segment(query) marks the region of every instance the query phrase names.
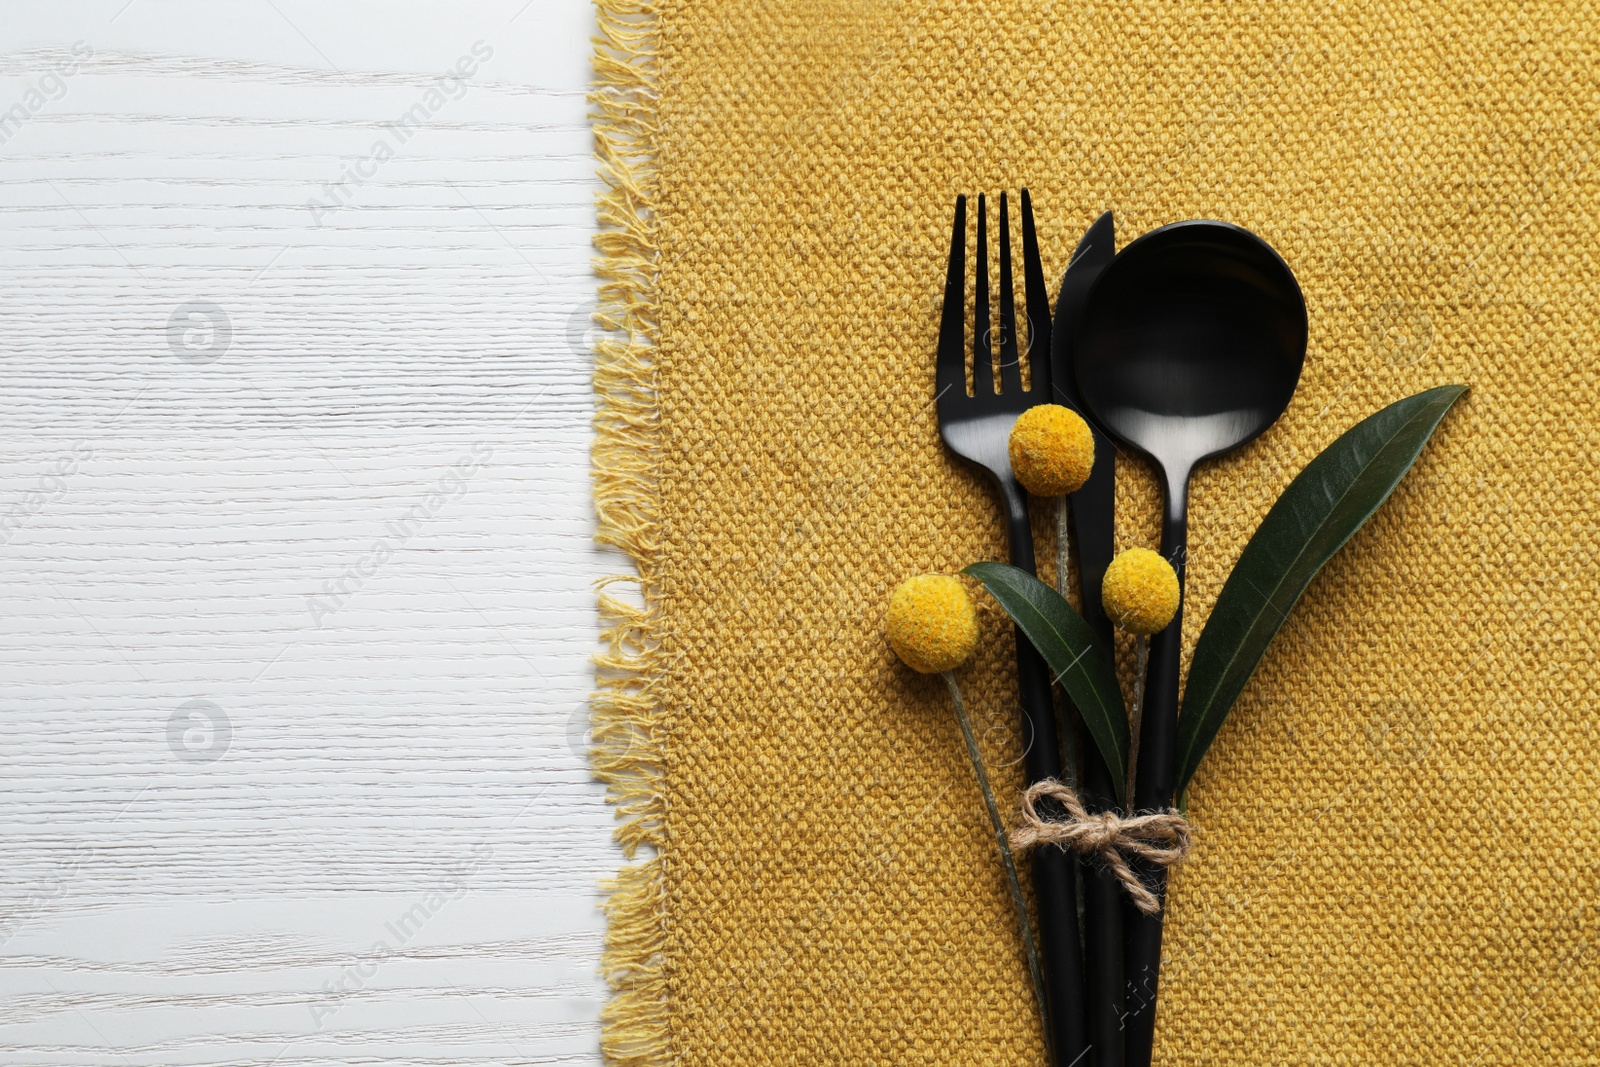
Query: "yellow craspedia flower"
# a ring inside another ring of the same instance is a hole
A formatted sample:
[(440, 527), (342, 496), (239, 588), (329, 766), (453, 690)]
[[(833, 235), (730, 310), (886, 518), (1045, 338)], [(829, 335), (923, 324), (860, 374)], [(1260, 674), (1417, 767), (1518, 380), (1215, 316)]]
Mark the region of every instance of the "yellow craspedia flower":
[(909, 666), (920, 673), (936, 673), (951, 670), (966, 662), (974, 653), (978, 637), (978, 621), (972, 598), (963, 584), (956, 577), (945, 575), (924, 575), (903, 581), (893, 593), (887, 613), (887, 637), (895, 652)]
[(1102, 603), (1108, 617), (1120, 628), (1138, 635), (1151, 635), (1167, 627), (1179, 607), (1180, 589), (1174, 568), (1163, 556), (1147, 548), (1131, 548), (1117, 555), (1105, 573), (1102, 585)]
[(1077, 491), (1089, 477), (1094, 461), (1094, 443), (1092, 433), (1084, 419), (1074, 411), (1061, 405), (1046, 404), (1030, 408), (1019, 417), (1010, 434), (1008, 448), (1011, 467), (1018, 481), (1030, 492), (1039, 496), (1058, 496)]

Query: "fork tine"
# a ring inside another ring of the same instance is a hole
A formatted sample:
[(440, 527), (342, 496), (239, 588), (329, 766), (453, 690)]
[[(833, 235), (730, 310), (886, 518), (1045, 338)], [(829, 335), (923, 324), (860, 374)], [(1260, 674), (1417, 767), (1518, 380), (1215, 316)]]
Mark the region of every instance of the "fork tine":
[(1015, 306), (1010, 242), (1007, 193), (1002, 190), (1000, 202), (1000, 336), (999, 340), (1001, 393), (1014, 395), (1021, 391), (1021, 380), (1016, 327)]
[(964, 195), (958, 195), (954, 217), (952, 239), (936, 358), (936, 399), (941, 406), (955, 397), (966, 397), (964, 327), (965, 305), (965, 251), (966, 199)]
[(974, 365), (973, 369), (974, 395), (985, 396), (995, 394), (992, 361), (991, 325), (989, 293), (985, 195), (980, 192), (978, 202), (975, 311), (973, 338)]
[(1030, 392), (1038, 394), (1045, 401), (1051, 400), (1050, 383), (1053, 323), (1047, 286), (1035, 230), (1034, 217), (1028, 190), (1024, 187), (1021, 191), (1025, 309), (1028, 322), (1028, 340), (1027, 349), (1030, 372)]

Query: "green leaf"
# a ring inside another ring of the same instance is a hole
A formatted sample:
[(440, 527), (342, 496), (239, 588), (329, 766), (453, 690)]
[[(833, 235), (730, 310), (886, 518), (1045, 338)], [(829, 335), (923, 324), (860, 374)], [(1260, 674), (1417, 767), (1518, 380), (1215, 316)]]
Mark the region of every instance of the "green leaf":
[(983, 562), (970, 565), (961, 572), (979, 579), (1040, 652), (1079, 711), (1116, 784), (1121, 803), (1129, 740), (1127, 713), (1109, 653), (1102, 649), (1088, 623), (1059, 593), (1024, 570), (1007, 564)]
[(1221, 592), (1194, 650), (1179, 722), (1177, 752), (1177, 793), (1182, 796), (1234, 703), (1298, 599), (1318, 571), (1380, 507), (1412, 465), (1443, 416), (1468, 387), (1449, 384), (1395, 402), (1351, 428), (1308, 464), (1284, 491), (1247, 544)]

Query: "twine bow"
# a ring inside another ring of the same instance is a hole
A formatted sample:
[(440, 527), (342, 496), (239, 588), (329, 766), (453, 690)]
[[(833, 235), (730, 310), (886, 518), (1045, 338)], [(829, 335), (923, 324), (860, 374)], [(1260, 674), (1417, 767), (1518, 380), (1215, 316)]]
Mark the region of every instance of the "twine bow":
[[(1153, 916), (1161, 911), (1161, 903), (1131, 868), (1127, 857), (1134, 857), (1164, 869), (1181, 861), (1187, 855), (1191, 844), (1190, 824), (1174, 809), (1124, 817), (1112, 811), (1089, 813), (1074, 790), (1056, 779), (1047, 779), (1030, 786), (1021, 797), (1023, 825), (1009, 836), (1012, 847), (1020, 851), (1051, 843), (1084, 855), (1097, 856), (1121, 883), (1140, 912)], [(1035, 810), (1039, 798), (1051, 798), (1061, 805), (1066, 817), (1063, 821), (1045, 820)]]

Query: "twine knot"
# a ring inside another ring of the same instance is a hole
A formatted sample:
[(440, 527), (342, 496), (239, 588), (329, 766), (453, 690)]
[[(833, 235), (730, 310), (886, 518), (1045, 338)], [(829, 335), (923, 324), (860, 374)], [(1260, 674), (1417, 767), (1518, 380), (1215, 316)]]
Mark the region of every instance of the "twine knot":
[[(1169, 867), (1183, 860), (1191, 847), (1191, 830), (1183, 816), (1173, 809), (1124, 817), (1112, 811), (1089, 813), (1074, 790), (1056, 779), (1045, 779), (1026, 789), (1021, 800), (1023, 825), (1009, 836), (1012, 847), (1022, 852), (1039, 845), (1054, 844), (1086, 856), (1096, 856), (1117, 877), (1141, 914), (1154, 915), (1161, 911), (1161, 903), (1131, 868), (1127, 858), (1133, 857), (1159, 867)], [(1064, 820), (1046, 820), (1036, 812), (1036, 802), (1043, 797), (1058, 802), (1066, 815)]]

